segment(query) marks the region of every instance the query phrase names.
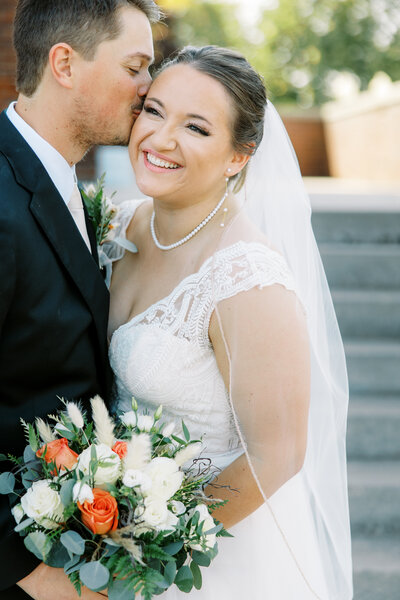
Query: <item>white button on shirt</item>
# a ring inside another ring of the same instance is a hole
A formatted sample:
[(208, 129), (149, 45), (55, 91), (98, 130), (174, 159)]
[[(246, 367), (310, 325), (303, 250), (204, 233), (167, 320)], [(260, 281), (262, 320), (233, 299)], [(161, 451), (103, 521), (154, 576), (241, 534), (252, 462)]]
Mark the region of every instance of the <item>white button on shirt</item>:
[[(12, 102), (7, 110), (6, 115), (22, 136), (42, 163), (47, 172), (67, 206), (68, 206), (75, 189), (76, 181), (75, 166), (71, 167), (62, 155), (52, 146), (45, 140), (29, 125), (21, 118), (15, 110), (15, 102)], [(76, 223), (88, 247), (90, 250), (90, 245), (87, 234), (86, 224)], [(75, 215), (71, 213), (75, 221), (76, 222)], [(81, 230), (84, 226), (84, 231)]]

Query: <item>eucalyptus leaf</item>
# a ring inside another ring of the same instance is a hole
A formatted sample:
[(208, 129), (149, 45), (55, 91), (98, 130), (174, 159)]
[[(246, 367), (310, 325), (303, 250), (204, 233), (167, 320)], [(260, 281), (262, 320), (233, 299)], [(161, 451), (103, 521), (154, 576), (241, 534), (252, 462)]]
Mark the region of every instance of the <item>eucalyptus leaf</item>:
[(219, 524), (203, 533), (205, 534), (203, 535), (208, 535), (220, 533), (219, 532), (223, 529), (223, 525), (224, 524), (220, 523)]
[(181, 541), (177, 541), (179, 542), (174, 542), (165, 546), (162, 548), (166, 553), (171, 555), (172, 556), (173, 556), (179, 552), (183, 546), (183, 542)]
[(32, 462), (32, 461), (39, 462), (35, 453), (32, 449), (30, 445), (27, 445), (23, 453), (23, 457), (25, 464)]
[(84, 553), (85, 549), (85, 541), (80, 534), (74, 531), (68, 531), (61, 534), (60, 539), (61, 542), (66, 549), (76, 555), (80, 556)]
[(192, 572), (190, 568), (186, 565), (183, 565), (179, 570), (175, 578), (175, 583), (179, 589), (183, 592), (188, 593), (192, 590), (194, 584), (194, 580)]
[(32, 425), (30, 423), (29, 425), (29, 443), (34, 453), (35, 452), (38, 450), (38, 442), (36, 433)]
[(81, 581), (87, 587), (93, 591), (99, 591), (107, 587), (110, 576), (110, 573), (108, 569), (98, 561), (94, 561), (85, 564), (81, 567), (79, 572)]
[(115, 546), (107, 545), (107, 546), (103, 553), (102, 557), (104, 558), (108, 558), (110, 557), (117, 552), (118, 552), (119, 548), (119, 546)]
[(61, 542), (57, 542), (53, 544), (53, 545), (46, 559), (46, 564), (52, 567), (57, 568), (63, 568), (64, 566), (71, 558), (66, 548), (62, 544)]
[(0, 454), (0, 462), (8, 460), (7, 456), (1, 453)]
[(193, 561), (191, 561), (190, 567), (193, 577), (194, 583), (194, 587), (198, 590), (200, 590), (202, 586), (202, 576), (201, 571), (198, 565)]
[(6, 495), (11, 493), (14, 491), (15, 483), (15, 476), (10, 472), (5, 472), (0, 475), (0, 494)]
[(207, 567), (209, 566), (211, 562), (211, 558), (206, 554), (202, 552), (198, 551), (193, 551), (192, 556), (192, 560), (197, 563), (196, 564), (200, 566)]
[(44, 562), (52, 546), (51, 541), (47, 538), (46, 534), (40, 531), (34, 531), (27, 535), (24, 539), (24, 544), (28, 550), (36, 556), (40, 560)]
[(15, 532), (19, 532), (22, 531), (32, 524), (35, 521), (31, 518), (28, 518), (18, 524), (14, 529)]
[(126, 580), (113, 580), (108, 589), (108, 596), (109, 600), (133, 600), (135, 597), (135, 593), (133, 587), (129, 586)]
[(21, 479), (25, 489), (29, 489), (32, 485), (32, 483), (38, 479), (38, 474), (37, 472), (32, 470), (33, 469), (29, 469), (23, 473)]
[(168, 585), (172, 585), (175, 579), (177, 571), (177, 567), (175, 561), (171, 560), (166, 565), (164, 571), (164, 579), (170, 584)]
[(69, 561), (64, 564), (64, 571), (67, 575), (75, 571), (75, 570), (79, 570), (80, 566), (82, 566), (85, 562), (86, 561), (81, 561), (80, 556), (73, 556)]
[(73, 488), (75, 484), (76, 483), (74, 479), (70, 479), (66, 481), (61, 485), (60, 494), (61, 501), (64, 506), (68, 506), (73, 500)]

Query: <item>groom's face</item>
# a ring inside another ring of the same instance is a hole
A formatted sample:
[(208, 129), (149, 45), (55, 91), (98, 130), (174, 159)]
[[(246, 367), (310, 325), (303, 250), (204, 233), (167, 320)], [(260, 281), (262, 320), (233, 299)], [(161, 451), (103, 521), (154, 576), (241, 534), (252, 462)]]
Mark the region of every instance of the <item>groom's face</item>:
[(87, 61), (80, 57), (77, 58), (77, 84), (75, 92), (72, 122), (74, 134), (78, 142), (84, 147), (95, 145), (124, 145), (128, 143), (132, 127), (141, 109), (151, 81), (148, 69), (154, 58), (151, 26), (145, 14), (135, 8), (125, 7), (120, 10), (121, 33), (117, 38), (100, 43), (93, 61)]

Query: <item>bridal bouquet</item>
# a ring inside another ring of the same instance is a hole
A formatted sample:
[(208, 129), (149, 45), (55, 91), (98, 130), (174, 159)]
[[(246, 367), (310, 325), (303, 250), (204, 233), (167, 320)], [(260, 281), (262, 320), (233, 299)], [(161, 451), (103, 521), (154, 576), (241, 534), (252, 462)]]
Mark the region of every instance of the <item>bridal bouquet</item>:
[(139, 414), (136, 400), (132, 399), (132, 410), (119, 415), (118, 421), (112, 419), (100, 397), (91, 399), (93, 420), (89, 422), (78, 406), (70, 401), (63, 412), (49, 416), (53, 426), (37, 418), (35, 424), (22, 423), (29, 443), (22, 458), (8, 457), (14, 464), (14, 470), (0, 475), (0, 493), (9, 494), (13, 506), (12, 512), (17, 524), (15, 528), (24, 538), (25, 546), (41, 560), (52, 567), (62, 567), (79, 593), (83, 584), (96, 592), (107, 588), (110, 600), (132, 600), (137, 592), (146, 600), (158, 595), (174, 584), (183, 592), (202, 588), (201, 567), (208, 567), (217, 553), (216, 537), (230, 535), (212, 517), (210, 511), (224, 503), (220, 500), (210, 504), (203, 492), (203, 487), (209, 480), (210, 464), (195, 458), (201, 451), (201, 441), (190, 439), (190, 433), (182, 421), (182, 438), (174, 430), (174, 424), (161, 423), (162, 406), (153, 414)]

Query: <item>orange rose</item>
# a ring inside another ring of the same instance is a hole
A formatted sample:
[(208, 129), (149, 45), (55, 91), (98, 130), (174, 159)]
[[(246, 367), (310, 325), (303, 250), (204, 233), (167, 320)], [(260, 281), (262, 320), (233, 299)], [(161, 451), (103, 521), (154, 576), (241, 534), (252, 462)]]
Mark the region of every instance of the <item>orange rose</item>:
[[(39, 449), (35, 454), (39, 457), (43, 457), (47, 463), (54, 462), (58, 470), (65, 469), (71, 469), (77, 462), (78, 458), (78, 454), (69, 447), (67, 438), (61, 438), (46, 444)], [(56, 476), (56, 469), (51, 473)]]
[(82, 514), (82, 521), (87, 528), (91, 530), (95, 534), (105, 534), (116, 529), (118, 524), (118, 509), (116, 499), (108, 492), (98, 488), (93, 488), (94, 499), (92, 503), (86, 501), (82, 504), (77, 502), (78, 507)]
[(117, 441), (112, 448), (112, 452), (113, 451), (118, 455), (121, 460), (126, 456), (127, 452), (127, 442), (123, 441)]

